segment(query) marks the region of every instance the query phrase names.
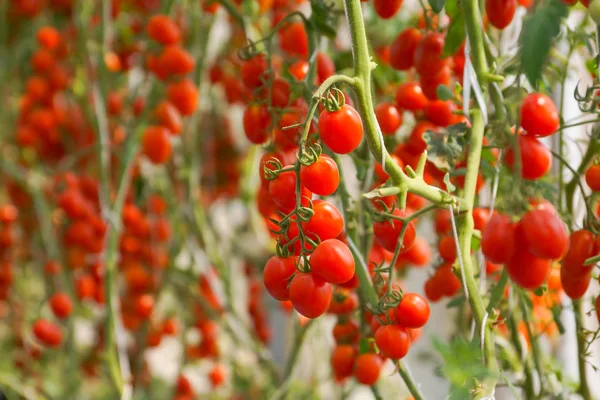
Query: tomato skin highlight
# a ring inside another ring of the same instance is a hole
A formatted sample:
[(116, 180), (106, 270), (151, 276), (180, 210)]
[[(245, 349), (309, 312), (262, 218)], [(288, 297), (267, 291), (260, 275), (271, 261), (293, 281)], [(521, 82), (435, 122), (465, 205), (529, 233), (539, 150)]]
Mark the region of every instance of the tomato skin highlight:
[(354, 276), (355, 264), (353, 256), (347, 245), (336, 239), (328, 239), (319, 244), (312, 254), (309, 261), (313, 273), (327, 282), (335, 284), (341, 284), (347, 282)]
[(303, 273), (297, 272), (289, 286), (290, 300), (295, 310), (302, 315), (308, 318), (316, 318), (326, 312), (329, 307), (332, 297), (332, 288), (330, 284), (319, 277), (312, 273)]
[(396, 324), (390, 324), (379, 327), (375, 334), (375, 342), (382, 355), (393, 360), (398, 360), (403, 358), (407, 355), (410, 348), (411, 339), (408, 330), (403, 326)]
[(321, 140), (334, 152), (340, 154), (348, 154), (357, 148), (361, 143), (363, 136), (363, 127), (361, 118), (357, 111), (351, 106), (344, 104), (340, 110), (332, 112), (325, 110), (320, 114), (319, 121), (319, 131), (321, 136)]

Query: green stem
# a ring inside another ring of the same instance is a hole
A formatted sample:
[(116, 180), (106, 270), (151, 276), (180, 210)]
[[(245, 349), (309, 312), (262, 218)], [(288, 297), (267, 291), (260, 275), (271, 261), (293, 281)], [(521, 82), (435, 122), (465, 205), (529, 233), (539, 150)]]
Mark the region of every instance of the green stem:
[(294, 344), (286, 364), (284, 371), (283, 379), (286, 380), (290, 377), (293, 371), (298, 359), (302, 345), (307, 334), (312, 325), (315, 320), (311, 319), (300, 329), (298, 333), (294, 339)]
[[(508, 311), (508, 323), (511, 340), (519, 356), (522, 357), (525, 355), (521, 340), (518, 331), (518, 322), (515, 313)], [(525, 356), (523, 362), (523, 366), (525, 374), (525, 387), (524, 387), (527, 400), (535, 399), (534, 377), (529, 357)]]
[(409, 391), (415, 400), (422, 400), (425, 398), (421, 392), (414, 381), (411, 373), (407, 366), (402, 361), (398, 361), (397, 366), (398, 370), (406, 385)]
[(600, 139), (592, 139), (589, 143), (588, 147), (585, 154), (583, 155), (582, 160), (573, 177), (565, 187), (566, 202), (567, 210), (572, 211), (574, 203), (574, 196), (575, 190), (580, 181), (581, 177), (585, 172), (592, 161), (600, 152)]
[(584, 317), (583, 304), (581, 300), (573, 300), (573, 307), (576, 326), (577, 349), (578, 357), (579, 378), (580, 378), (579, 386), (577, 391), (585, 400), (592, 399), (591, 393), (587, 376), (587, 367), (585, 358), (586, 356), (586, 348), (587, 346), (583, 321)]

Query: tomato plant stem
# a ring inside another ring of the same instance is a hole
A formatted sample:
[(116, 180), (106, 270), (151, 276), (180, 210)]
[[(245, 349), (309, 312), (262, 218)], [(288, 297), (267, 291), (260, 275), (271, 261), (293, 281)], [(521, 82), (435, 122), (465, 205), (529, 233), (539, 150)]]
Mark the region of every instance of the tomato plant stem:
[(585, 317), (583, 309), (583, 304), (581, 300), (573, 300), (573, 308), (576, 326), (577, 352), (579, 375), (580, 383), (579, 381), (578, 393), (586, 400), (592, 398), (587, 376), (586, 350), (587, 346), (583, 320)]
[(400, 360), (397, 364), (398, 370), (411, 394), (415, 400), (423, 400), (424, 398), (418, 387), (415, 383), (408, 367), (405, 363)]

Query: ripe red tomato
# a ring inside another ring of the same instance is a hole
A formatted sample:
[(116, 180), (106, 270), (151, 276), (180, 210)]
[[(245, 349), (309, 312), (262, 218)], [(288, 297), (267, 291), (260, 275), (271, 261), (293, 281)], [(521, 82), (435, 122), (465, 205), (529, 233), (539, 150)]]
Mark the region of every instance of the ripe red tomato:
[(415, 293), (406, 293), (395, 310), (394, 311), (397, 323), (402, 326), (408, 328), (419, 328), (425, 325), (429, 319), (430, 309), (426, 299), (420, 295)]
[(300, 174), (302, 183), (312, 192), (321, 196), (327, 196), (332, 194), (336, 191), (339, 184), (339, 171), (337, 165), (333, 159), (326, 155), (321, 155), (314, 163), (308, 166), (302, 166)]
[(169, 16), (165, 15), (154, 15), (149, 21), (147, 27), (147, 32), (150, 37), (157, 42), (164, 45), (171, 45), (181, 41), (181, 32), (179, 28)]
[(58, 292), (51, 297), (49, 303), (50, 301), (50, 306), (53, 312), (58, 318), (63, 319), (68, 317), (71, 313), (73, 309), (73, 305), (71, 299), (66, 293)]
[(532, 290), (540, 286), (546, 281), (551, 269), (551, 260), (539, 258), (532, 254), (526, 248), (519, 248), (510, 260), (506, 265), (509, 276), (513, 282), (523, 288)]
[(453, 114), (456, 109), (456, 105), (451, 101), (434, 100), (428, 103), (425, 109), (425, 114), (428, 119), (433, 123), (439, 126), (446, 127), (455, 123), (457, 115)]
[(156, 72), (159, 77), (169, 77), (175, 75), (182, 75), (187, 74), (193, 71), (195, 67), (195, 61), (192, 55), (183, 48), (177, 45), (172, 45), (164, 48), (156, 61)]
[(342, 320), (338, 320), (338, 322), (334, 326), (332, 332), (334, 338), (337, 344), (348, 343), (355, 343), (358, 341), (360, 334), (360, 329), (358, 323), (352, 320), (348, 320), (344, 322)]
[(374, 0), (373, 4), (376, 12), (381, 18), (385, 19), (389, 19), (393, 17), (399, 10), (404, 0)]
[(395, 324), (382, 325), (375, 333), (375, 342), (382, 355), (388, 358), (395, 360), (401, 359), (407, 355), (410, 347), (411, 339), (408, 330), (403, 326)]
[(508, 216), (497, 213), (495, 213), (491, 218), (482, 232), (481, 247), (484, 256), (491, 262), (499, 264), (503, 264), (509, 261), (512, 257), (516, 250), (515, 235), (516, 227)]
[[(438, 100), (437, 91), (438, 86), (441, 85), (449, 86), (451, 81), (451, 71), (450, 67), (445, 67), (436, 75), (420, 75), (419, 82), (424, 95), (428, 100), (433, 101)], [(460, 116), (456, 116), (457, 120), (461, 117)]]
[(304, 24), (303, 22), (293, 22), (288, 25), (279, 31), (280, 45), (281, 49), (290, 56), (296, 56), (305, 59), (308, 57), (308, 39)]
[[(375, 222), (373, 226), (375, 237), (378, 243), (385, 249), (389, 251), (394, 252), (399, 240), (402, 228), (404, 224), (401, 220), (394, 219), (393, 220), (380, 222)], [(399, 253), (404, 253), (409, 250), (413, 243), (416, 235), (414, 221), (411, 221), (406, 229), (402, 244), (402, 249)], [(408, 214), (398, 209), (395, 209), (392, 214), (398, 217), (407, 217)]]
[(185, 79), (178, 82), (170, 83), (167, 88), (167, 98), (179, 111), (182, 115), (189, 116), (195, 111), (198, 99), (198, 90), (195, 84), (189, 79)]
[(350, 345), (346, 345), (342, 344), (337, 346), (332, 352), (331, 361), (331, 366), (335, 376), (336, 380), (342, 380), (352, 376), (355, 362), (357, 355), (357, 351), (354, 347)]
[(332, 112), (325, 110), (320, 114), (319, 121), (319, 130), (322, 141), (334, 152), (340, 154), (346, 154), (351, 152), (359, 146), (362, 140), (363, 134), (363, 126), (360, 116), (356, 110), (347, 104), (344, 104), (340, 110)]
[(517, 0), (486, 0), (485, 5), (487, 17), (490, 23), (496, 28), (501, 30), (505, 28), (512, 22), (517, 6)]
[(409, 70), (414, 64), (414, 57), (417, 45), (421, 40), (423, 36), (421, 32), (417, 29), (412, 27), (404, 29), (390, 46), (390, 65), (397, 70)]
[(396, 107), (392, 103), (386, 102), (378, 105), (375, 109), (375, 114), (379, 125), (383, 134), (386, 135), (393, 135), (398, 129), (402, 124), (402, 115)]
[(455, 241), (453, 235), (446, 235), (441, 237), (438, 244), (438, 250), (439, 254), (445, 261), (449, 262), (453, 262), (456, 258), (457, 254)]
[(350, 313), (356, 310), (359, 304), (358, 296), (355, 292), (341, 286), (335, 288), (333, 294), (332, 301), (328, 310), (328, 313), (337, 315), (341, 315)]
[(143, 135), (142, 142), (143, 153), (155, 164), (162, 164), (169, 160), (172, 152), (172, 148), (170, 140), (170, 135), (168, 130), (161, 126), (149, 126), (145, 131)]
[(38, 319), (33, 325), (32, 330), (37, 339), (45, 345), (49, 347), (57, 347), (61, 345), (62, 339), (62, 333), (59, 326), (47, 320), (43, 319)]
[(179, 134), (183, 128), (183, 124), (181, 115), (177, 108), (172, 104), (166, 100), (162, 100), (157, 106), (154, 112), (157, 119), (159, 123), (168, 129), (170, 133), (175, 134)]
[(423, 267), (429, 264), (431, 259), (431, 251), (430, 247), (428, 243), (424, 238), (420, 237), (416, 237), (414, 242), (407, 252), (406, 252), (399, 258), (402, 262), (406, 262), (414, 266), (419, 267)]
[(414, 59), (414, 64), (417, 71), (420, 75), (429, 76), (436, 76), (448, 66), (450, 62), (450, 58), (442, 58), (442, 52), (444, 47), (445, 39), (444, 34), (435, 31), (431, 31), (425, 35), (416, 47)]
[(271, 125), (271, 116), (266, 105), (254, 104), (250, 104), (244, 112), (243, 119), (243, 125), (245, 134), (249, 141), (255, 144), (262, 144), (267, 141), (269, 134), (269, 129)]
[(61, 42), (61, 38), (60, 34), (54, 27), (50, 26), (44, 26), (37, 31), (36, 37), (38, 44), (43, 47), (50, 50), (54, 50), (60, 46)]
[[(524, 179), (533, 180), (541, 178), (543, 176), (550, 170), (552, 162), (551, 153), (547, 147), (534, 137), (521, 135), (518, 139), (521, 155), (522, 176)], [(505, 163), (509, 168), (513, 168), (514, 162), (514, 154), (512, 148), (508, 150), (505, 159)]]
[(266, 55), (262, 54), (258, 54), (243, 62), (242, 63), (240, 69), (241, 79), (245, 87), (250, 90), (257, 89), (267, 80), (268, 76), (266, 72), (268, 67)]
[(319, 244), (312, 254), (309, 261), (313, 273), (327, 282), (335, 284), (341, 284), (347, 282), (354, 276), (355, 264), (353, 256), (347, 245), (336, 239), (328, 239)]
[(426, 150), (427, 144), (423, 138), (423, 135), (428, 131), (436, 132), (437, 129), (435, 125), (427, 121), (419, 121), (412, 130), (410, 135), (406, 143), (409, 151), (419, 154)]
[(136, 298), (135, 309), (136, 313), (140, 318), (145, 319), (149, 318), (152, 314), (154, 307), (154, 298), (149, 294), (145, 294), (140, 296)]
[(323, 242), (329, 239), (333, 239), (337, 237), (342, 233), (344, 226), (344, 220), (339, 210), (332, 204), (326, 201), (320, 200), (315, 200), (313, 203), (313, 209), (314, 213), (308, 222), (303, 224), (304, 230), (312, 239), (318, 238)]
[[(374, 170), (375, 175), (380, 181), (384, 182), (389, 178), (389, 174), (382, 168), (381, 164), (377, 162), (375, 165)], [(405, 166), (403, 162), (397, 155), (393, 154), (392, 153), (391, 157), (394, 163), (400, 167), (403, 170)]]
[(545, 137), (555, 133), (560, 126), (560, 122), (558, 112), (552, 100), (546, 95), (539, 93), (530, 93), (524, 98), (521, 109), (521, 125), (528, 135)]
[(267, 262), (263, 271), (263, 280), (266, 289), (273, 298), (280, 301), (285, 301), (289, 300), (289, 291), (288, 286), (293, 275), (296, 271), (296, 266), (297, 258), (295, 257), (282, 258), (278, 256), (272, 256)]
[(413, 111), (423, 110), (427, 104), (428, 100), (423, 93), (421, 86), (415, 82), (406, 82), (399, 85), (396, 94), (395, 98), (398, 108)]
[(594, 164), (589, 167), (585, 174), (585, 179), (587, 184), (592, 191), (600, 191), (600, 164)]
[(536, 208), (526, 213), (522, 218), (518, 228), (522, 234), (523, 244), (534, 256), (547, 259), (558, 259), (562, 257), (567, 250), (569, 243), (568, 233), (565, 224), (560, 218), (555, 209), (549, 205)]
[(474, 228), (478, 230), (483, 231), (490, 217), (490, 212), (488, 209), (482, 208), (475, 208), (473, 210)]
[(357, 356), (354, 369), (354, 375), (358, 382), (362, 384), (371, 386), (377, 382), (383, 365), (383, 360), (379, 355), (371, 353), (367, 353)]
[(595, 302), (595, 307), (597, 319), (600, 324), (600, 296), (597, 296)]
[(587, 275), (591, 272), (593, 266), (584, 266), (585, 260), (597, 254), (598, 252), (597, 244), (593, 233), (587, 230), (584, 229), (572, 232), (569, 238), (569, 243), (567, 252), (562, 261), (562, 265), (568, 275), (576, 277)]
[(575, 300), (583, 297), (587, 290), (591, 281), (591, 274), (586, 274), (577, 276), (573, 276), (568, 273), (563, 266), (560, 271), (560, 276), (562, 287), (566, 295), (570, 298)]
[[(269, 186), (269, 193), (273, 201), (280, 207), (282, 211), (289, 211), (295, 208), (296, 204), (296, 176), (295, 171), (286, 171), (279, 174), (275, 179), (270, 181)], [(302, 204), (306, 204), (312, 197), (312, 193), (301, 184), (301, 200)]]
[(319, 85), (323, 83), (326, 79), (335, 74), (336, 71), (334, 62), (328, 54), (322, 52), (318, 52), (316, 57), (317, 65), (317, 84)]
[(332, 289), (331, 284), (312, 273), (302, 273), (298, 272), (291, 281), (289, 288), (290, 300), (295, 310), (302, 315), (308, 318), (316, 318), (326, 312), (330, 304), (332, 296)]

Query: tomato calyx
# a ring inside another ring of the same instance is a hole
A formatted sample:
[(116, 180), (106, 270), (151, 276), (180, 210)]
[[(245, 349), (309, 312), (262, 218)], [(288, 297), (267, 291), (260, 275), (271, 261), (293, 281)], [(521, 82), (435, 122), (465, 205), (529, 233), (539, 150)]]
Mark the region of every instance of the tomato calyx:
[(343, 92), (339, 89), (335, 87), (333, 87), (328, 91), (327, 95), (321, 98), (321, 101), (324, 107), (327, 112), (332, 113), (339, 112), (345, 104), (345, 96)]

